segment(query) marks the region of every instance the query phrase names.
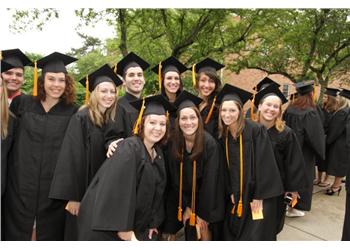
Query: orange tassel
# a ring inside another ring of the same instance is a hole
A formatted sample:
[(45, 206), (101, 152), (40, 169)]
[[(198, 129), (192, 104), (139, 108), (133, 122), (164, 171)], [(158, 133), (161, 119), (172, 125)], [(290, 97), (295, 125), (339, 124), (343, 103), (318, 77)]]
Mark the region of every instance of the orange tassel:
[(162, 67), (161, 63), (163, 62), (160, 62), (158, 68), (158, 76), (159, 86), (159, 90), (161, 90), (162, 86), (162, 78), (161, 71)]
[(84, 103), (87, 104), (88, 104), (89, 100), (89, 83), (88, 76), (86, 76), (85, 89), (85, 99)]
[(180, 207), (178, 207), (178, 221), (182, 221), (182, 208)]
[(193, 64), (192, 69), (192, 75), (193, 89), (196, 85), (196, 81), (195, 66), (197, 64)]
[(207, 117), (206, 116), (205, 124), (209, 124), (207, 123), (209, 122), (212, 115), (213, 110), (215, 105), (216, 100), (216, 96), (215, 96), (212, 103), (210, 110)]
[(240, 218), (242, 216), (243, 206), (241, 199), (238, 204), (237, 211), (237, 216)]
[(190, 219), (190, 223), (189, 223), (191, 226), (195, 226), (196, 220), (196, 214), (192, 212), (191, 211)]
[(115, 70), (113, 70), (116, 75), (117, 73), (117, 64), (115, 64), (114, 69)]
[(253, 120), (254, 120), (255, 116), (254, 111), (254, 104), (255, 98), (255, 94), (254, 92), (253, 97), (251, 103), (250, 112), (251, 110), (250, 115), (250, 119)]
[(35, 60), (34, 65), (33, 82), (33, 96), (37, 96), (38, 86), (38, 74), (37, 63)]
[(134, 135), (137, 135), (139, 131), (138, 132), (138, 128), (141, 122), (145, 107), (145, 99), (143, 98), (142, 106), (138, 117), (133, 130)]
[(315, 104), (316, 100), (316, 79), (313, 84), (313, 89), (314, 87), (313, 92), (313, 101)]

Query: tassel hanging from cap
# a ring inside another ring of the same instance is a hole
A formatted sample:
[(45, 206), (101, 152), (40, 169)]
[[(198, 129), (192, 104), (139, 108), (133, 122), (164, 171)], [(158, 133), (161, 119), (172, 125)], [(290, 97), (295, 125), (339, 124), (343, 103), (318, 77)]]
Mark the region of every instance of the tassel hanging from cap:
[(241, 199), (238, 204), (237, 211), (237, 215), (239, 218), (242, 217), (243, 206), (242, 201)]
[(190, 218), (190, 222), (188, 223), (192, 226), (195, 226), (196, 224), (196, 214), (195, 213), (191, 211)]
[(313, 85), (313, 102), (316, 103), (316, 80), (315, 78)]
[(134, 135), (137, 135), (139, 133), (138, 129), (140, 124), (141, 124), (142, 117), (144, 112), (145, 106), (145, 100), (143, 97), (142, 106), (140, 112), (134, 127), (133, 131)]
[(179, 188), (179, 197), (178, 214), (178, 221), (182, 221), (182, 187), (183, 171), (183, 162), (181, 159), (180, 166), (180, 171)]
[(242, 203), (243, 197), (242, 198), (243, 194), (243, 145), (242, 134), (240, 134), (240, 197), (237, 209), (237, 216), (240, 218), (242, 216), (243, 206), (243, 201)]
[(85, 98), (84, 102), (86, 105), (89, 101), (89, 81), (88, 76), (86, 76), (85, 89)]
[(114, 73), (117, 74), (117, 65), (116, 63), (113, 69)]
[(196, 79), (195, 68), (196, 64), (193, 64), (192, 69), (192, 78), (193, 88), (195, 88), (196, 84)]
[(190, 224), (191, 226), (195, 226), (196, 222), (195, 206), (196, 194), (196, 160), (194, 160), (193, 163), (192, 186), (192, 190), (191, 207)]
[(158, 66), (158, 75), (159, 89), (160, 91), (162, 88), (162, 73), (161, 72), (162, 68), (161, 61)]
[(37, 96), (38, 92), (38, 74), (37, 61), (35, 61), (34, 64), (33, 81), (33, 96)]
[(250, 114), (250, 118), (252, 121), (255, 117), (254, 110), (254, 105), (256, 92), (255, 94), (254, 92), (253, 97), (251, 101)]
[(210, 120), (214, 109), (216, 100), (216, 96), (215, 96), (212, 103), (210, 110), (206, 118), (205, 123), (205, 124), (209, 124), (208, 123)]

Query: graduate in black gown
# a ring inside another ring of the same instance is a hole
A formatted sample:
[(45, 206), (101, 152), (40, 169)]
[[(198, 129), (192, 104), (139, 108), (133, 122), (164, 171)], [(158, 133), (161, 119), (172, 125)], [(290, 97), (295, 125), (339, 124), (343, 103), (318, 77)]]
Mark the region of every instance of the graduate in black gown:
[[(339, 91), (338, 89), (330, 88), (327, 87), (324, 93), (323, 98), (323, 103), (316, 106), (316, 108), (321, 119), (323, 126), (325, 134), (325, 138), (327, 136), (328, 126), (331, 117), (336, 110), (338, 102), (337, 99), (337, 95)], [(328, 180), (328, 176), (326, 172), (327, 170), (327, 164), (326, 159), (321, 159), (317, 154), (316, 156), (317, 176), (313, 184), (322, 187), (326, 187), (330, 185), (327, 181)], [(326, 145), (326, 151), (327, 153), (327, 143)], [(323, 179), (323, 174), (325, 175)], [(327, 154), (326, 153), (326, 158), (327, 158)]]
[[(282, 105), (288, 101), (278, 87), (271, 85), (256, 93), (255, 98), (255, 105), (258, 109), (255, 120), (266, 127), (272, 144), (275, 157), (278, 166), (284, 189), (284, 192), (281, 196), (277, 197), (277, 213), (274, 215), (277, 216), (276, 235), (283, 229), (285, 219), (286, 205), (292, 205), (299, 197), (299, 192), (306, 187), (306, 175), (302, 152), (295, 134), (282, 120)], [(287, 200), (288, 196), (292, 198), (292, 200)]]
[(350, 157), (346, 149), (347, 145), (346, 140), (347, 133), (350, 133), (346, 129), (347, 124), (346, 124), (349, 114), (350, 109), (349, 106), (349, 102), (342, 92), (342, 94), (338, 96), (338, 105), (337, 109), (332, 116), (329, 121), (326, 141), (327, 149), (326, 157), (327, 165), (327, 174), (335, 177), (332, 185), (326, 192), (327, 195), (332, 195), (336, 193), (339, 195), (342, 188), (342, 179), (347, 173), (349, 167)]
[(161, 95), (157, 95), (138, 101), (132, 103), (140, 112), (135, 131), (135, 136), (127, 138), (120, 142), (117, 149), (111, 158), (107, 159), (96, 174), (82, 199), (78, 219), (78, 226), (79, 240), (147, 240), (156, 239), (158, 235), (157, 229), (164, 219), (164, 207), (163, 196), (166, 184), (166, 173), (163, 155), (159, 145), (167, 140), (167, 126), (166, 111), (172, 107)]
[(257, 111), (257, 107), (255, 107), (254, 103), (255, 98), (255, 94), (260, 91), (266, 87), (273, 85), (279, 88), (280, 86), (281, 85), (277, 83), (267, 76), (265, 77), (257, 83), (257, 85), (253, 87), (253, 94), (251, 100), (250, 108), (247, 110), (245, 118), (248, 119), (254, 119), (256, 118), (255, 115)]
[(115, 119), (115, 115), (117, 92), (117, 88), (122, 82), (109, 66), (106, 64), (80, 81), (91, 94), (87, 100), (86, 104), (82, 106), (78, 112), (72, 116), (65, 135), (58, 158), (50, 191), (49, 198), (67, 201), (66, 210), (65, 240), (77, 240), (77, 232), (76, 217), (79, 213), (80, 202), (84, 195), (86, 190), (92, 179), (106, 158), (105, 142), (104, 137), (104, 129), (107, 124)]
[(186, 91), (183, 91), (178, 97), (175, 102), (177, 109), (177, 116), (174, 131), (171, 138), (168, 152), (169, 176), (168, 184), (171, 191), (168, 195), (167, 200), (167, 217), (165, 222), (163, 232), (170, 234), (174, 234), (181, 228), (185, 226), (185, 240), (211, 240), (210, 224), (223, 220), (224, 212), (224, 192), (223, 169), (220, 150), (218, 143), (209, 133), (204, 130), (202, 121), (198, 107), (202, 100)]
[(216, 96), (219, 91), (221, 86), (221, 82), (220, 78), (217, 74), (217, 71), (225, 67), (224, 65), (210, 58), (207, 58), (192, 66), (192, 72), (193, 86), (197, 91), (199, 97), (203, 100), (199, 107), (205, 130), (211, 134), (215, 138), (217, 138), (217, 128), (218, 114), (218, 110), (216, 102)]
[(317, 154), (321, 159), (325, 159), (325, 142), (323, 125), (317, 112), (314, 100), (314, 90), (313, 83), (300, 82), (296, 84), (296, 87), (298, 94), (297, 98), (290, 104), (283, 115), (283, 118), (288, 126), (293, 129), (296, 134), (303, 153), (306, 172), (307, 187), (305, 191), (299, 193), (300, 199), (295, 207), (288, 210), (285, 216), (294, 217), (304, 216), (306, 211), (310, 211), (311, 209), (313, 186), (313, 181), (315, 177), (315, 159)]
[[(183, 84), (181, 78), (181, 74), (188, 70), (186, 66), (176, 59), (176, 58), (172, 56), (164, 60), (154, 67), (153, 66), (152, 71), (158, 75), (160, 94), (164, 96), (170, 103), (174, 103), (177, 96), (182, 92), (183, 88)], [(174, 112), (169, 113), (170, 129), (174, 128), (174, 124), (176, 116), (176, 110), (172, 111)]]
[(133, 52), (131, 52), (127, 55), (117, 63), (117, 74), (122, 77), (125, 88), (125, 95), (119, 99), (116, 111), (116, 117), (115, 122), (109, 123), (105, 130), (106, 147), (108, 148), (107, 157), (111, 156), (117, 147), (117, 143), (123, 139), (133, 135), (133, 129), (139, 112), (129, 103), (140, 99), (145, 84), (144, 71), (150, 66), (147, 62)]
[[(344, 221), (343, 229), (342, 234), (342, 241), (350, 241), (350, 169), (349, 165), (347, 169), (346, 180), (345, 188), (346, 190), (346, 203)], [(348, 157), (350, 154), (350, 112), (347, 117), (346, 124), (346, 132), (347, 130), (346, 137), (346, 147), (345, 147)], [(338, 94), (350, 100), (350, 90), (346, 89), (342, 89), (342, 91)]]
[(64, 210), (65, 202), (48, 198), (50, 186), (63, 138), (71, 116), (78, 110), (74, 104), (75, 94), (74, 80), (68, 75), (65, 65), (75, 61), (77, 59), (55, 52), (41, 59), (37, 63), (38, 67), (42, 69), (42, 74), (38, 81), (36, 94), (36, 84), (34, 84), (33, 96), (21, 95), (15, 98), (12, 102), (10, 108), (17, 118), (18, 124), (15, 133), (13, 149), (10, 155), (9, 163), (11, 167), (8, 170), (8, 179), (5, 197), (5, 240), (63, 240), (65, 215)]
[(227, 83), (218, 95), (218, 103), (220, 104), (219, 121), (219, 133), (220, 143), (223, 149), (226, 165), (226, 208), (224, 226), (224, 240), (276, 240), (276, 224), (277, 214), (276, 198), (282, 194), (284, 190), (279, 172), (274, 155), (272, 145), (265, 127), (249, 119), (245, 119), (242, 109), (243, 104), (253, 95), (250, 93)]

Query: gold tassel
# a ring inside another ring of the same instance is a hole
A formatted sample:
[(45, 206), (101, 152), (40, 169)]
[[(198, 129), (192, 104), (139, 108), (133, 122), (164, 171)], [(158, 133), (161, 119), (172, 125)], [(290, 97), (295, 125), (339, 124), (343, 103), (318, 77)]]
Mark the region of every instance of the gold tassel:
[(161, 63), (163, 62), (160, 62), (158, 68), (158, 77), (159, 85), (159, 89), (161, 92), (162, 84), (162, 76), (161, 71), (162, 67)]
[(226, 157), (228, 168), (230, 168), (229, 162), (229, 158), (228, 143), (228, 134), (229, 136), (228, 129), (229, 129), (227, 126), (226, 133), (225, 145), (226, 153)]
[(183, 171), (183, 163), (181, 160), (180, 165), (180, 171), (179, 188), (179, 197), (178, 214), (178, 221), (182, 221), (182, 187)]
[(115, 64), (114, 69), (115, 70), (113, 70), (116, 75), (117, 73), (117, 64)]
[(34, 64), (33, 82), (33, 96), (37, 96), (38, 92), (37, 94), (38, 90), (38, 76), (37, 61), (35, 61)]
[(212, 115), (213, 110), (215, 106), (216, 98), (216, 96), (215, 96), (212, 103), (210, 110), (206, 118), (205, 123), (205, 124), (209, 124), (207, 123), (209, 122)]
[(193, 64), (192, 69), (192, 77), (193, 87), (194, 89), (196, 85), (196, 81), (195, 66), (196, 64)]
[(243, 206), (241, 199), (238, 204), (237, 211), (237, 216), (240, 218), (242, 216)]
[(137, 135), (139, 131), (138, 130), (139, 125), (140, 125), (143, 114), (145, 107), (145, 100), (143, 97), (142, 106), (140, 112), (134, 127), (133, 131), (134, 135)]
[(88, 76), (86, 76), (85, 89), (85, 102), (84, 100), (85, 105), (88, 104), (89, 100), (89, 81)]
[(191, 212), (190, 219), (190, 223), (188, 223), (192, 226), (195, 226), (196, 222), (196, 215), (192, 210)]
[(313, 92), (313, 101), (315, 104), (316, 100), (316, 78), (313, 84), (313, 89), (314, 87)]
[(243, 147), (242, 134), (240, 134), (240, 197), (237, 209), (237, 216), (240, 218), (242, 215), (243, 205), (242, 201), (243, 191)]
[(178, 221), (182, 221), (182, 208), (180, 207), (178, 207), (178, 217), (177, 215)]
[(195, 212), (195, 208), (196, 190), (196, 160), (194, 160), (193, 163), (193, 167), (192, 190), (191, 207), (190, 224), (191, 226), (195, 226), (196, 222), (195, 221), (196, 217)]
[(253, 97), (251, 103), (250, 112), (251, 110), (250, 115), (250, 119), (253, 120), (254, 120), (255, 116), (254, 111), (254, 104), (256, 92), (255, 94), (254, 92)]

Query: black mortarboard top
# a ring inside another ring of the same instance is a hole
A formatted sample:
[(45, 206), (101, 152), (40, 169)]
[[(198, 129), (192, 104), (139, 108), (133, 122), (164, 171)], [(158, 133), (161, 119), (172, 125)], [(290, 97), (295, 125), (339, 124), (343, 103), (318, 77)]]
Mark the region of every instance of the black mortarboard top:
[(178, 111), (189, 107), (196, 107), (198, 108), (200, 103), (203, 101), (202, 99), (196, 96), (185, 90), (181, 92), (181, 93), (176, 99), (174, 103), (174, 105), (177, 109)]
[(117, 87), (123, 83), (119, 76), (115, 74), (113, 70), (110, 68), (108, 64), (106, 64), (101, 67), (92, 73), (85, 77), (79, 81), (84, 87), (86, 87), (87, 79), (88, 81), (89, 91), (92, 92), (99, 83), (105, 82), (109, 82), (114, 83), (116, 87)]
[(78, 60), (78, 59), (72, 57), (58, 52), (54, 52), (49, 55), (44, 57), (37, 61), (37, 67), (42, 69), (42, 74), (44, 74), (48, 72), (57, 73), (67, 73), (66, 67), (65, 66), (69, 64)]
[(326, 87), (326, 89), (324, 93), (325, 94), (331, 96), (336, 97), (339, 91), (340, 91), (339, 89)]
[(172, 56), (168, 58), (167, 58), (151, 69), (152, 71), (159, 75), (159, 69), (161, 64), (161, 73), (164, 74), (167, 72), (172, 71), (174, 71), (180, 74), (181, 74), (189, 69), (174, 57)]
[(348, 99), (350, 99), (350, 90), (346, 89), (341, 89), (340, 93), (339, 94), (339, 95), (344, 97)]
[(127, 55), (117, 63), (117, 75), (118, 73), (122, 77), (127, 70), (127, 69), (131, 67), (140, 67), (144, 70), (145, 70), (150, 66), (149, 63), (144, 60), (133, 52), (131, 52)]
[(225, 65), (218, 63), (220, 62), (214, 61), (214, 60), (210, 58), (206, 58), (200, 62), (196, 64), (195, 63), (194, 69), (195, 73), (208, 72), (212, 72), (216, 73), (216, 71), (221, 69), (221, 68), (225, 67)]
[(269, 96), (276, 96), (280, 98), (282, 103), (283, 104), (289, 101), (286, 98), (276, 85), (270, 85), (264, 88), (255, 95), (254, 104), (257, 107), (263, 99)]
[(130, 102), (130, 104), (140, 112), (144, 103), (145, 108), (144, 106), (143, 116), (146, 115), (152, 114), (161, 115), (166, 115), (166, 111), (168, 110), (172, 110), (175, 108), (161, 95), (153, 95), (155, 96), (150, 96), (139, 100)]
[(240, 88), (234, 86), (230, 84), (226, 83), (217, 96), (217, 98), (216, 102), (220, 104), (225, 101), (232, 101), (230, 100), (238, 101), (242, 106), (252, 97), (252, 93), (251, 93)]
[(5, 72), (13, 68), (15, 68), (14, 66), (10, 64), (5, 62), (6, 61), (1, 60), (1, 73)]
[(280, 87), (280, 84), (279, 84), (271, 79), (272, 78), (266, 77), (264, 78), (255, 86), (255, 90), (258, 92), (264, 88), (271, 85), (275, 85), (276, 87)]
[(21, 50), (17, 49), (13, 49), (9, 50), (3, 50), (2, 53), (2, 57), (5, 62), (13, 66), (13, 68), (24, 68), (24, 66), (33, 66), (33, 64), (32, 62)]
[(299, 82), (295, 84), (295, 87), (299, 95), (305, 95), (314, 90), (314, 86), (313, 88), (314, 83), (312, 82)]

